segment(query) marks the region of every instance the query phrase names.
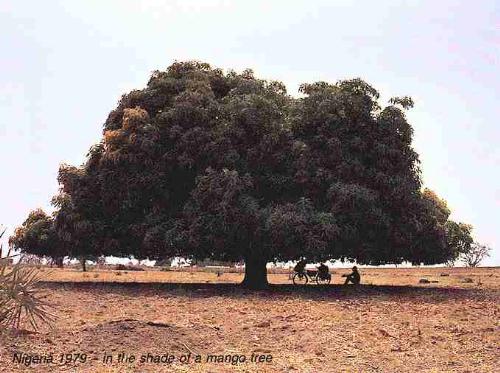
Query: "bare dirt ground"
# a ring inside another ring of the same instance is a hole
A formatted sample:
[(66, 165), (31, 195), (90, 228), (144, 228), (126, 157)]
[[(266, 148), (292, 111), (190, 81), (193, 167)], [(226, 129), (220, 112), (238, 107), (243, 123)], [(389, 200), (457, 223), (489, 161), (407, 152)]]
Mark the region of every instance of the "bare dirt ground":
[[(254, 292), (241, 289), (237, 284), (243, 277), (237, 273), (172, 272), (95, 270), (85, 273), (74, 270), (43, 270), (46, 281), (43, 286), (58, 318), (52, 329), (44, 328), (37, 332), (0, 330), (0, 371), (8, 372), (296, 372), (497, 372), (500, 358), (500, 269), (465, 269), (421, 268), (417, 269), (361, 269), (363, 285), (356, 287), (341, 287), (341, 274), (348, 270), (336, 270), (331, 285), (322, 287), (313, 285), (299, 287), (291, 285), (287, 274), (269, 274), (271, 286), (268, 290)], [(52, 354), (55, 363), (33, 363), (29, 366), (12, 359), (16, 352), (27, 356)], [(59, 364), (60, 354), (87, 354), (86, 361), (80, 357), (76, 363)], [(159, 359), (158, 355), (174, 355), (174, 362), (142, 362), (141, 357), (148, 354)], [(231, 359), (247, 360), (239, 363), (206, 361), (209, 355), (230, 355)], [(134, 355), (137, 360), (121, 362), (117, 360), (120, 353)], [(252, 354), (272, 361), (251, 363)], [(426, 278), (437, 283), (418, 284), (419, 278)], [(103, 355), (112, 356), (113, 362), (103, 363)], [(191, 357), (187, 364), (179, 361), (182, 355)], [(198, 354), (201, 362), (193, 361)]]

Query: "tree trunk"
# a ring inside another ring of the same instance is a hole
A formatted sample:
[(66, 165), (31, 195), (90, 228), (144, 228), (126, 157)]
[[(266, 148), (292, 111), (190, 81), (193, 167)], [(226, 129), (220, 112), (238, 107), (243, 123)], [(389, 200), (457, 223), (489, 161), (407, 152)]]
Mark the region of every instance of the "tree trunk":
[(56, 257), (54, 260), (54, 262), (58, 268), (63, 268), (63, 263), (64, 257)]
[(82, 258), (84, 257), (80, 258), (80, 260), (82, 267), (83, 272), (86, 272), (87, 271), (86, 264), (86, 258)]
[(245, 259), (245, 276), (242, 285), (247, 288), (252, 289), (263, 289), (268, 286), (267, 275), (267, 270), (266, 266), (267, 262), (266, 260), (260, 257), (249, 257)]

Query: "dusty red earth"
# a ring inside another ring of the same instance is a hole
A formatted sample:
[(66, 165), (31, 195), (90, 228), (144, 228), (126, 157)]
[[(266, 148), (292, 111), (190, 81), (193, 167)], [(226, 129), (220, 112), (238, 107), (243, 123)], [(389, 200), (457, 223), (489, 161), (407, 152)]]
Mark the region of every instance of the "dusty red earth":
[[(287, 274), (269, 275), (273, 285), (266, 291), (245, 291), (235, 283), (242, 279), (240, 274), (149, 272), (116, 274), (116, 270), (84, 273), (69, 270), (47, 274), (43, 287), (57, 317), (52, 329), (43, 327), (39, 332), (3, 330), (0, 335), (0, 369), (8, 372), (296, 372), (496, 372), (500, 358), (500, 292), (499, 269), (393, 269), (370, 269), (362, 271), (364, 284), (356, 288), (341, 286), (340, 272), (333, 275), (335, 284), (323, 287), (312, 285), (298, 287), (291, 285)], [(24, 357), (51, 356), (56, 362), (27, 363), (19, 360), (22, 352)], [(135, 356), (135, 361), (118, 361), (119, 353)], [(438, 283), (417, 284), (420, 277), (428, 278)], [(62, 353), (63, 359), (74, 360), (67, 364), (58, 363)], [(151, 361), (140, 362), (149, 352)], [(104, 355), (112, 357), (113, 361), (103, 362)], [(191, 359), (186, 363), (180, 363), (181, 356)], [(251, 362), (252, 355), (263, 362)], [(234, 361), (217, 362), (225, 357)], [(16, 352), (19, 361), (12, 361)], [(173, 355), (173, 361), (168, 361), (168, 355)]]

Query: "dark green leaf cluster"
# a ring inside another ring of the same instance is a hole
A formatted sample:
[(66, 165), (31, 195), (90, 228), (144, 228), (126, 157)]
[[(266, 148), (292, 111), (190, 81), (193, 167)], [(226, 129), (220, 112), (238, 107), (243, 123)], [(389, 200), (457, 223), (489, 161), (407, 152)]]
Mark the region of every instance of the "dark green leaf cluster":
[(9, 245), (13, 247), (19, 248), (28, 253), (43, 257), (59, 258), (65, 254), (58, 235), (55, 229), (53, 217), (48, 215), (40, 209), (33, 210), (20, 227), (16, 228), (15, 232), (9, 239)]
[(399, 106), (405, 109), (414, 104), (409, 97), (392, 99), (390, 106), (383, 108), (378, 104), (379, 92), (361, 79), (344, 80), (334, 84), (322, 82), (301, 85), (301, 98), (290, 97), (281, 82), (257, 79), (251, 70), (225, 72), (200, 62), (176, 62), (165, 71), (154, 71), (146, 88), (125, 94), (105, 122), (102, 141), (90, 149), (86, 163), (80, 167), (62, 166), (59, 173), (62, 194), (53, 200), (58, 210), (54, 225), (63, 242), (73, 243), (73, 251), (95, 255), (133, 255), (138, 258), (160, 259), (176, 255), (227, 260), (260, 258), (264, 261), (295, 259), (304, 255), (313, 260), (338, 259), (354, 259), (362, 263), (441, 262), (450, 256), (446, 243), (443, 216), (437, 216), (422, 193), (418, 156), (412, 147), (413, 130)]

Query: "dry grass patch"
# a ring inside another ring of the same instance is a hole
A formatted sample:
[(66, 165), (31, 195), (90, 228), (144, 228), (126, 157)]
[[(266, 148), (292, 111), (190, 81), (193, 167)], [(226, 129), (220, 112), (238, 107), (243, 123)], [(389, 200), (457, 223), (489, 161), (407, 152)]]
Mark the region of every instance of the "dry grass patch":
[[(79, 282), (48, 282), (43, 285), (49, 294), (48, 301), (59, 309), (59, 317), (52, 330), (45, 328), (34, 334), (3, 333), (0, 348), (0, 367), (9, 372), (24, 371), (24, 367), (11, 362), (9, 358), (15, 350), (30, 353), (85, 353), (96, 358), (84, 364), (74, 364), (63, 368), (56, 366), (37, 366), (33, 371), (125, 372), (413, 372), (495, 372), (500, 340), (498, 318), (500, 314), (498, 280), (499, 271), (495, 269), (466, 271), (460, 269), (446, 270), (450, 275), (443, 278), (452, 285), (444, 284), (439, 275), (444, 269), (426, 269), (417, 271), (371, 269), (365, 271), (365, 278), (381, 284), (345, 288), (337, 285), (322, 287), (312, 285), (298, 288), (287, 284), (286, 274), (270, 278), (276, 284), (266, 291), (250, 292), (230, 283), (213, 284), (218, 278), (213, 274), (176, 274), (180, 277), (158, 277), (172, 272), (130, 273), (117, 277), (114, 272), (98, 271), (99, 277), (79, 278)], [(211, 363), (183, 364), (177, 362), (167, 365), (133, 363), (104, 365), (101, 360), (104, 353), (163, 354), (168, 352), (177, 356), (191, 352), (205, 356), (209, 354), (269, 354), (273, 356), (272, 363), (216, 364)], [(483, 285), (461, 283), (461, 277), (496, 279), (496, 283), (487, 280)], [(69, 271), (56, 272), (46, 276), (59, 279), (75, 278), (79, 274)], [(440, 283), (415, 285), (422, 276), (440, 279)], [(156, 282), (147, 283), (139, 281), (133, 276), (146, 276), (138, 279), (155, 278)], [(102, 282), (110, 277), (114, 283)], [(239, 274), (223, 274), (228, 277)]]

